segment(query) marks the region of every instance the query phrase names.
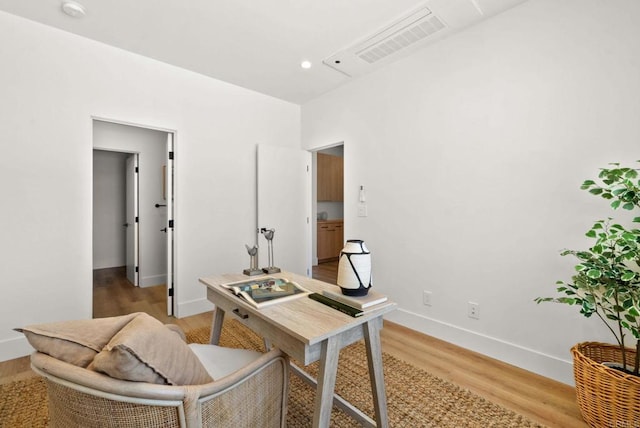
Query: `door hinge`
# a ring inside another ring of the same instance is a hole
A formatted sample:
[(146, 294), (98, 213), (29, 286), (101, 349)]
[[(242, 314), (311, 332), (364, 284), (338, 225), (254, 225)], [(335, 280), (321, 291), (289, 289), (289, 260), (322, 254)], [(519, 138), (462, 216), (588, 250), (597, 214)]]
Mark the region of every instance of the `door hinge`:
[(139, 267), (137, 266), (135, 266), (135, 272), (138, 273), (139, 271)]
[(309, 165), (306, 165), (306, 171), (309, 172)]
[(172, 287), (168, 289), (168, 295), (169, 297), (173, 297), (174, 295), (174, 291), (173, 287)]
[(172, 228), (174, 227), (174, 220), (169, 220), (168, 222), (169, 226), (167, 227)]
[(172, 160), (174, 159), (174, 152), (172, 151), (171, 150), (168, 154), (169, 159)]
[(139, 173), (139, 167), (135, 167), (135, 173)]
[(139, 218), (137, 215), (135, 218), (135, 222), (138, 223), (139, 222)]

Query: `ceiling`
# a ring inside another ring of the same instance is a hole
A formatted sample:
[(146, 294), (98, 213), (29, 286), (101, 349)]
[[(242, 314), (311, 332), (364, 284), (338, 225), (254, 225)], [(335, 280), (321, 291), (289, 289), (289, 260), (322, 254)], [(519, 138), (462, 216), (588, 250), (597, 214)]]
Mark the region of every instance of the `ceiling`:
[[(62, 0), (0, 0), (0, 10), (189, 70), (298, 104), (302, 104), (359, 76), (368, 73), (439, 39), (490, 17), (520, 3), (525, 0), (215, 0), (77, 0), (86, 9), (86, 15), (79, 19), (64, 14), (61, 9)], [(446, 25), (443, 30), (375, 63), (344, 70), (323, 64), (323, 59), (335, 66), (335, 58), (343, 58), (342, 64), (348, 63), (345, 53), (357, 42), (366, 40), (415, 11), (425, 7)], [(309, 70), (299, 67), (302, 60), (308, 60), (313, 64)]]

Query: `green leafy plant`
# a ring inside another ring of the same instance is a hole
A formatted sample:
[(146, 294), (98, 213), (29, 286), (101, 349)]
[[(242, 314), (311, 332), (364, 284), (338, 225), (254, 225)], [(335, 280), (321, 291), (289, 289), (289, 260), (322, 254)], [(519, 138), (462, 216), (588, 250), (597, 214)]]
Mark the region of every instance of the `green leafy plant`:
[[(553, 302), (580, 306), (580, 313), (587, 317), (595, 315), (601, 319), (614, 336), (622, 353), (622, 364), (624, 369), (630, 365), (625, 340), (630, 332), (636, 343), (636, 357), (633, 363), (632, 373), (637, 376), (640, 368), (640, 231), (637, 227), (628, 229), (610, 219), (597, 221), (585, 235), (594, 240), (594, 244), (587, 250), (563, 250), (561, 256), (572, 255), (577, 259), (576, 272), (571, 282), (557, 281), (557, 291), (564, 295), (560, 297), (541, 297), (534, 300), (538, 303), (545, 302)], [(637, 169), (622, 167), (616, 163), (609, 168), (601, 169), (598, 182), (587, 179), (580, 188), (610, 201), (613, 209), (622, 208), (626, 210), (640, 209), (640, 182)], [(640, 217), (635, 217), (632, 222), (640, 224)]]

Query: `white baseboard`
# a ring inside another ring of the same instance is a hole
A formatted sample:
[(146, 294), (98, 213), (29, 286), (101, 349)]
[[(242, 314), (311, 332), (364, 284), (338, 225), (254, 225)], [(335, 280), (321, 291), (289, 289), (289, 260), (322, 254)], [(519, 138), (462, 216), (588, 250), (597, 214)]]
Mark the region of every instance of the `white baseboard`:
[(143, 288), (145, 287), (149, 287), (164, 284), (166, 284), (166, 274), (160, 274), (162, 275), (157, 275), (141, 277), (139, 286)]
[[(572, 362), (547, 355), (527, 348), (474, 332), (402, 309), (398, 309), (384, 316), (388, 320), (420, 332), (516, 366), (572, 386), (574, 385), (572, 367)], [(0, 361), (5, 361), (25, 356), (33, 352), (32, 348), (24, 337), (17, 337), (0, 341)], [(215, 306), (205, 298), (178, 304), (176, 317), (181, 318), (213, 310)]]
[(574, 386), (572, 362), (568, 360), (564, 360), (530, 349), (475, 332), (402, 309), (398, 309), (386, 315), (385, 319), (428, 335), (507, 363), (572, 386)]
[(31, 354), (34, 350), (28, 342), (25, 337), (17, 337), (15, 338), (7, 339), (0, 341), (0, 362), (1, 362), (25, 356)]
[(201, 298), (203, 299), (198, 299), (187, 302), (179, 303), (176, 309), (178, 313), (175, 314), (177, 318), (182, 318), (210, 311), (212, 311), (215, 307), (210, 301), (205, 298)]

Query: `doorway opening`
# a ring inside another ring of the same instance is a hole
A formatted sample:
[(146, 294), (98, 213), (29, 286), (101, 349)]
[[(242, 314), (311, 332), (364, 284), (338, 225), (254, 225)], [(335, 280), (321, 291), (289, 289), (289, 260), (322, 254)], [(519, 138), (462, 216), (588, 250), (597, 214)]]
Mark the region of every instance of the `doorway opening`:
[[(116, 296), (122, 296), (139, 302), (140, 310), (155, 315), (159, 310), (171, 317), (174, 313), (174, 289), (173, 266), (174, 253), (173, 182), (174, 173), (173, 162), (173, 132), (135, 126), (109, 121), (93, 119), (93, 255), (94, 283), (93, 287), (94, 317), (110, 316), (117, 309), (109, 306), (119, 304), (109, 298), (111, 289)], [(123, 287), (130, 290), (117, 292), (114, 287)]]
[(314, 176), (313, 202), (316, 230), (313, 241), (314, 259), (313, 276), (328, 282), (335, 283), (337, 275), (337, 263), (340, 252), (344, 245), (344, 143), (339, 143), (313, 152)]

